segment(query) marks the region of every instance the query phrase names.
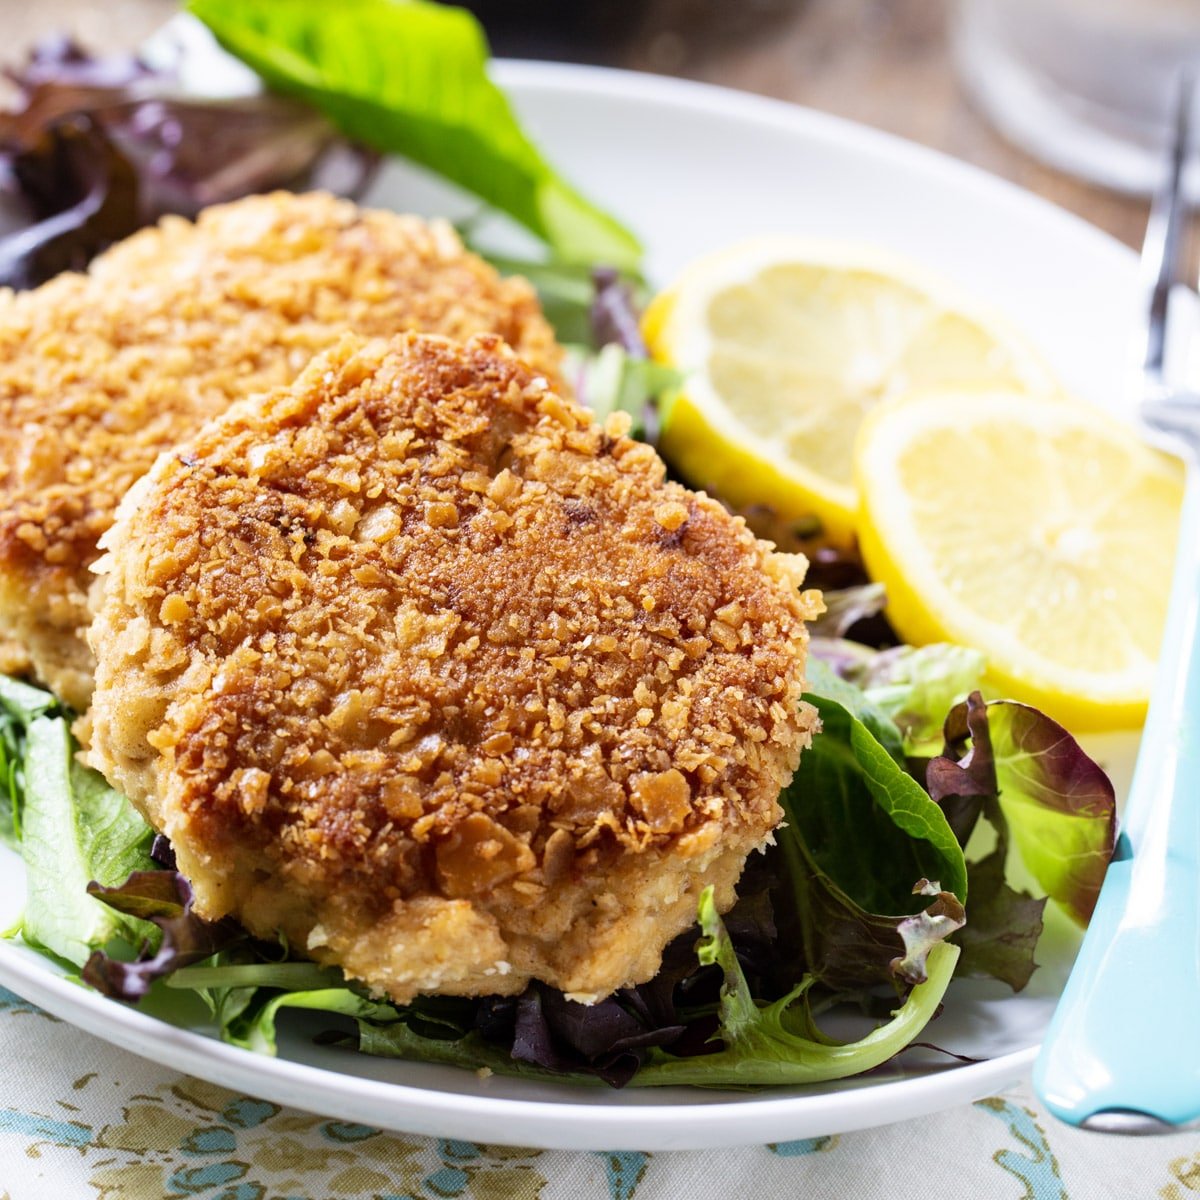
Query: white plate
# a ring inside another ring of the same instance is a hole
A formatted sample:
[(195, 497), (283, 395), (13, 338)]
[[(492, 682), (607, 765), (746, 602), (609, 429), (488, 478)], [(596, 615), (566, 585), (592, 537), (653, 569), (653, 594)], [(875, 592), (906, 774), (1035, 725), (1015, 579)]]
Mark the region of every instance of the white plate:
[[(951, 160), (872, 131), (796, 107), (694, 84), (600, 69), (506, 62), (495, 69), (540, 145), (582, 188), (628, 220), (646, 242), (650, 278), (664, 282), (689, 259), (738, 238), (770, 231), (873, 242), (925, 262), (1024, 327), (1075, 391), (1106, 407), (1117, 408), (1127, 337), (1137, 311), (1134, 255), (1093, 228), (1025, 193)], [(1017, 1079), (1029, 1066), (1074, 952), (1073, 933), (1056, 928), (1039, 948), (1043, 967), (1020, 997), (998, 986), (956, 982), (942, 1017), (925, 1035), (951, 1050), (986, 1061), (958, 1066), (916, 1051), (868, 1078), (836, 1084), (740, 1094), (689, 1089), (610, 1090), (475, 1076), (454, 1068), (369, 1058), (311, 1043), (317, 1025), (289, 1024), (274, 1061), (232, 1048), (200, 1032), (177, 1028), (70, 983), (53, 966), (17, 943), (0, 943), (0, 982), (78, 1027), (163, 1064), (261, 1097), (340, 1118), (405, 1131), (549, 1148), (659, 1150), (769, 1142), (841, 1132), (918, 1116), (985, 1095)], [(390, 167), (371, 200), (390, 207), (464, 215), (472, 205), (409, 171)], [(0, 929), (12, 923), (22, 903), (22, 868), (17, 856), (0, 847)], [(1123, 789), (1132, 739), (1102, 748)]]

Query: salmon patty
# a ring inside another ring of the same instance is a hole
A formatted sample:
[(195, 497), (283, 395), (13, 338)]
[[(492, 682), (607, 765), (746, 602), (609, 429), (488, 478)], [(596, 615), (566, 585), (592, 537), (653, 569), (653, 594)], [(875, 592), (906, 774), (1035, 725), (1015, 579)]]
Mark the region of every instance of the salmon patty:
[(94, 261), (87, 275), (66, 274), (29, 293), (0, 292), (0, 644), (10, 667), (29, 655), (35, 675), (70, 704), (82, 711), (91, 691), (93, 662), (87, 647), (89, 569), (121, 496), (163, 450), (189, 435), (237, 398), (293, 381), (315, 353), (330, 348), (347, 329), (376, 337), (417, 329), (460, 339), (493, 331), (507, 339), (535, 368), (555, 379), (560, 354), (531, 287), (523, 280), (506, 280), (463, 247), (448, 224), (359, 208), (326, 194), (256, 196), (205, 211), (195, 223), (173, 217), (128, 239)]
[(465, 344), (408, 334), (388, 342), (349, 338), (305, 370), (294, 386), (239, 403), (167, 456), (131, 492), (105, 542), (102, 595), (90, 638), (98, 663), (91, 760), (170, 840), (205, 917), (235, 916), (260, 937), (283, 932), (291, 945), (402, 1003), (417, 994), (516, 993), (535, 978), (587, 1002), (655, 975), (664, 945), (694, 922), (698, 895), (709, 884), (725, 910), (748, 854), (768, 841), (814, 716), (802, 702), (807, 619), (820, 607), (817, 594), (801, 592), (804, 559), (776, 553), (713, 500), (669, 481), (654, 449), (626, 437), (621, 415), (600, 426), (493, 336)]

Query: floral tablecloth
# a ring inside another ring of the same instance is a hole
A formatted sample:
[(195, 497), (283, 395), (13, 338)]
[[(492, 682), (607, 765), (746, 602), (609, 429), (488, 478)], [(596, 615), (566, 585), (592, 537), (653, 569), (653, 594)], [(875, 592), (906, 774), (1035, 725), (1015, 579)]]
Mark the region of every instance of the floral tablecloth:
[(1032, 1101), (1027, 1085), (967, 1107), (872, 1131), (741, 1149), (649, 1154), (615, 1150), (608, 1153), (550, 1152), (388, 1133), (277, 1107), (161, 1068), (76, 1030), (0, 988), (0, 1200), (445, 1200), (694, 1200), (780, 1197), (829, 1200), (1092, 1200), (1096, 1198), (1187, 1200), (1200, 1194), (1200, 1134), (1133, 1140), (1078, 1133), (1055, 1123)]

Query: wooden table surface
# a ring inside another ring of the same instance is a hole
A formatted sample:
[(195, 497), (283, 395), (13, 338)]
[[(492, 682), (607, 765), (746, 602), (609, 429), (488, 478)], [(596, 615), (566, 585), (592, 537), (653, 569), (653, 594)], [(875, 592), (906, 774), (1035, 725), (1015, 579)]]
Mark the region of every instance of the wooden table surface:
[[(872, 125), (950, 153), (1045, 196), (1131, 244), (1141, 242), (1147, 204), (1078, 181), (1041, 164), (1002, 139), (972, 106), (954, 73), (949, 41), (956, 0), (736, 0), (643, 0), (636, 2), (593, 0), (591, 20), (563, 16), (565, 0), (493, 0), (478, 7), (502, 15), (494, 34), (498, 50), (605, 62), (717, 83), (794, 101)], [(34, 39), (52, 30), (70, 30), (87, 46), (112, 50), (135, 44), (176, 10), (172, 0), (4, 0), (8, 62), (19, 59)], [(529, 16), (523, 29), (514, 13), (555, 10), (575, 28), (555, 34)]]

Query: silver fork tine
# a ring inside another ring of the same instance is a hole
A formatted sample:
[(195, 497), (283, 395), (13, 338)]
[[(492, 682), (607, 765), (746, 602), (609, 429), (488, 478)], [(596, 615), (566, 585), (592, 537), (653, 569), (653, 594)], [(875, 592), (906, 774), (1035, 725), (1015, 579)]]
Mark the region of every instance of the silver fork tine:
[(1145, 343), (1138, 400), (1151, 400), (1166, 389), (1165, 366), (1167, 319), (1171, 287), (1185, 281), (1181, 261), (1186, 232), (1185, 223), (1189, 208), (1184, 192), (1184, 176), (1190, 142), (1190, 120), (1196, 86), (1195, 76), (1189, 71), (1180, 76), (1173, 137), (1168, 171), (1154, 196), (1143, 247), (1141, 265), (1146, 301)]

